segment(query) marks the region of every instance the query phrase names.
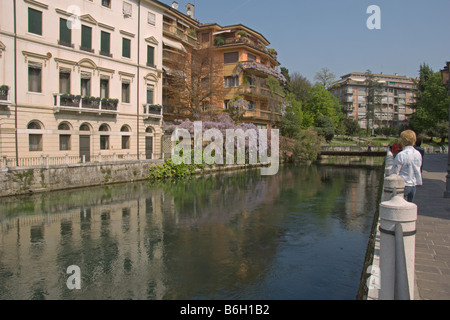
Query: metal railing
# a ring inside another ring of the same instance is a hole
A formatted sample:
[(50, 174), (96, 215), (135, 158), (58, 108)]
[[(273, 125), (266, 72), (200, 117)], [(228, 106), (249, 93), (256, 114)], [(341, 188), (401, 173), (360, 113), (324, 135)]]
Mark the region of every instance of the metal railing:
[(50, 166), (61, 166), (80, 165), (88, 163), (94, 163), (136, 161), (153, 160), (160, 159), (162, 155), (158, 153), (153, 153), (151, 159), (146, 159), (146, 155), (142, 153), (138, 154), (117, 154), (91, 154), (88, 162), (85, 156), (72, 156), (68, 155), (60, 156), (55, 156), (43, 155), (36, 157), (21, 157), (17, 161), (15, 157), (11, 157), (3, 156), (0, 162), (0, 169), (13, 168), (46, 168)]

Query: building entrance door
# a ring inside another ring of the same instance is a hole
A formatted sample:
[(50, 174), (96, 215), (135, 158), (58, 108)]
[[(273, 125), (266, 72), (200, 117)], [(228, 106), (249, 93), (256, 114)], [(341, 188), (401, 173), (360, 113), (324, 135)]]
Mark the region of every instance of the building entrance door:
[(152, 159), (153, 147), (153, 137), (147, 136), (146, 138), (145, 136), (145, 141), (146, 159)]
[(79, 136), (80, 138), (79, 145), (80, 157), (83, 157), (83, 154), (85, 157), (85, 162), (90, 162), (90, 136), (88, 135), (81, 135)]

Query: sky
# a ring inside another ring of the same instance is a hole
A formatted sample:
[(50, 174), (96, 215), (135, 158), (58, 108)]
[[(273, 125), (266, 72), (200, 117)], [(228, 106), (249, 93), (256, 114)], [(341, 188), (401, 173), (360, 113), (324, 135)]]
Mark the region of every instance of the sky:
[[(327, 68), (335, 75), (337, 80), (342, 76), (351, 72), (365, 72), (369, 70), (373, 73), (396, 74), (417, 78), (421, 64), (427, 64), (436, 72), (443, 68), (446, 61), (450, 61), (450, 0), (282, 0), (177, 0), (181, 12), (186, 13), (185, 4), (190, 3), (195, 5), (194, 18), (202, 23), (214, 22), (222, 26), (242, 24), (260, 33), (271, 43), (268, 47), (276, 49), (281, 67), (287, 68), (290, 74), (296, 72), (308, 78), (313, 84), (315, 75), (323, 68)], [(371, 5), (379, 6), (379, 19), (374, 21), (374, 11), (366, 12)], [(379, 20), (380, 29), (368, 29), (367, 20), (371, 26)], [(168, 5), (172, 5), (173, 0), (159, 0)]]

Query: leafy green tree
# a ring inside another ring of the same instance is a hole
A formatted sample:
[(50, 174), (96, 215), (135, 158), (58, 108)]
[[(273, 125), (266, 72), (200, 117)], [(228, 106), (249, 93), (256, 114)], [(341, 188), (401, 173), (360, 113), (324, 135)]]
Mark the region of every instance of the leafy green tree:
[(370, 70), (367, 70), (365, 83), (366, 85), (366, 119), (366, 134), (369, 135), (369, 129), (374, 129), (374, 125), (377, 120), (375, 113), (376, 110), (381, 110), (382, 102), (382, 93), (383, 85), (376, 80), (374, 75), (372, 74)]
[(316, 119), (316, 123), (315, 128), (319, 136), (323, 136), (327, 142), (331, 141), (333, 139), (335, 132), (335, 128), (333, 122), (329, 117), (325, 116), (320, 116)]
[(347, 135), (353, 135), (351, 136), (358, 134), (360, 130), (359, 122), (357, 120), (353, 119), (345, 119), (343, 122), (343, 124)]
[(423, 79), (421, 78), (417, 86), (418, 88), (416, 92), (417, 102), (413, 107), (415, 107), (416, 111), (413, 115), (411, 121), (411, 125), (414, 131), (418, 133), (427, 132), (431, 133), (432, 136), (436, 130), (434, 130), (439, 122), (447, 120), (449, 116), (448, 112), (449, 100), (439, 72), (430, 72), (429, 66), (421, 66), (421, 75), (423, 75)]
[(305, 118), (312, 117), (314, 120), (314, 125), (317, 126), (316, 120), (321, 116), (325, 116), (331, 119), (331, 120), (336, 128), (338, 124), (343, 115), (341, 111), (342, 110), (342, 106), (339, 101), (338, 98), (331, 94), (326, 88), (321, 85), (315, 85), (310, 89), (308, 96), (308, 102), (304, 108)]

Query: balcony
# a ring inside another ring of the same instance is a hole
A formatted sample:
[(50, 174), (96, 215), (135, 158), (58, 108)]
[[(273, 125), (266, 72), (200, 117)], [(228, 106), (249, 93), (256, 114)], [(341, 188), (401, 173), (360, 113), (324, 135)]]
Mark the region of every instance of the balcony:
[(163, 106), (159, 105), (148, 104), (144, 104), (143, 107), (143, 115), (145, 119), (157, 119), (161, 120), (163, 117)]
[(118, 103), (118, 99), (104, 99), (93, 97), (82, 97), (79, 95), (65, 94), (54, 94), (54, 112), (67, 111), (82, 113), (87, 113), (108, 114), (117, 115), (118, 113), (117, 109)]
[(170, 35), (174, 36), (180, 40), (189, 44), (192, 46), (196, 46), (198, 43), (196, 35), (192, 32), (190, 35), (190, 33), (186, 33), (185, 30), (181, 29), (174, 25), (164, 21), (163, 24), (163, 32)]
[(243, 70), (252, 72), (266, 77), (268, 76), (272, 76), (279, 80), (280, 82), (285, 83), (286, 83), (286, 79), (283, 74), (282, 74), (276, 70), (256, 61), (240, 61), (242, 62), (238, 62), (237, 67)]
[(256, 40), (251, 39), (245, 36), (226, 37), (220, 36), (215, 37), (214, 46), (229, 46), (242, 45), (246, 45), (261, 52), (270, 56), (275, 60), (277, 60), (277, 52), (273, 49), (268, 48), (262, 43)]
[(9, 87), (5, 85), (1, 85), (3, 86), (0, 86), (0, 106), (7, 106), (7, 108), (10, 104), (11, 106), (11, 102), (9, 98)]

